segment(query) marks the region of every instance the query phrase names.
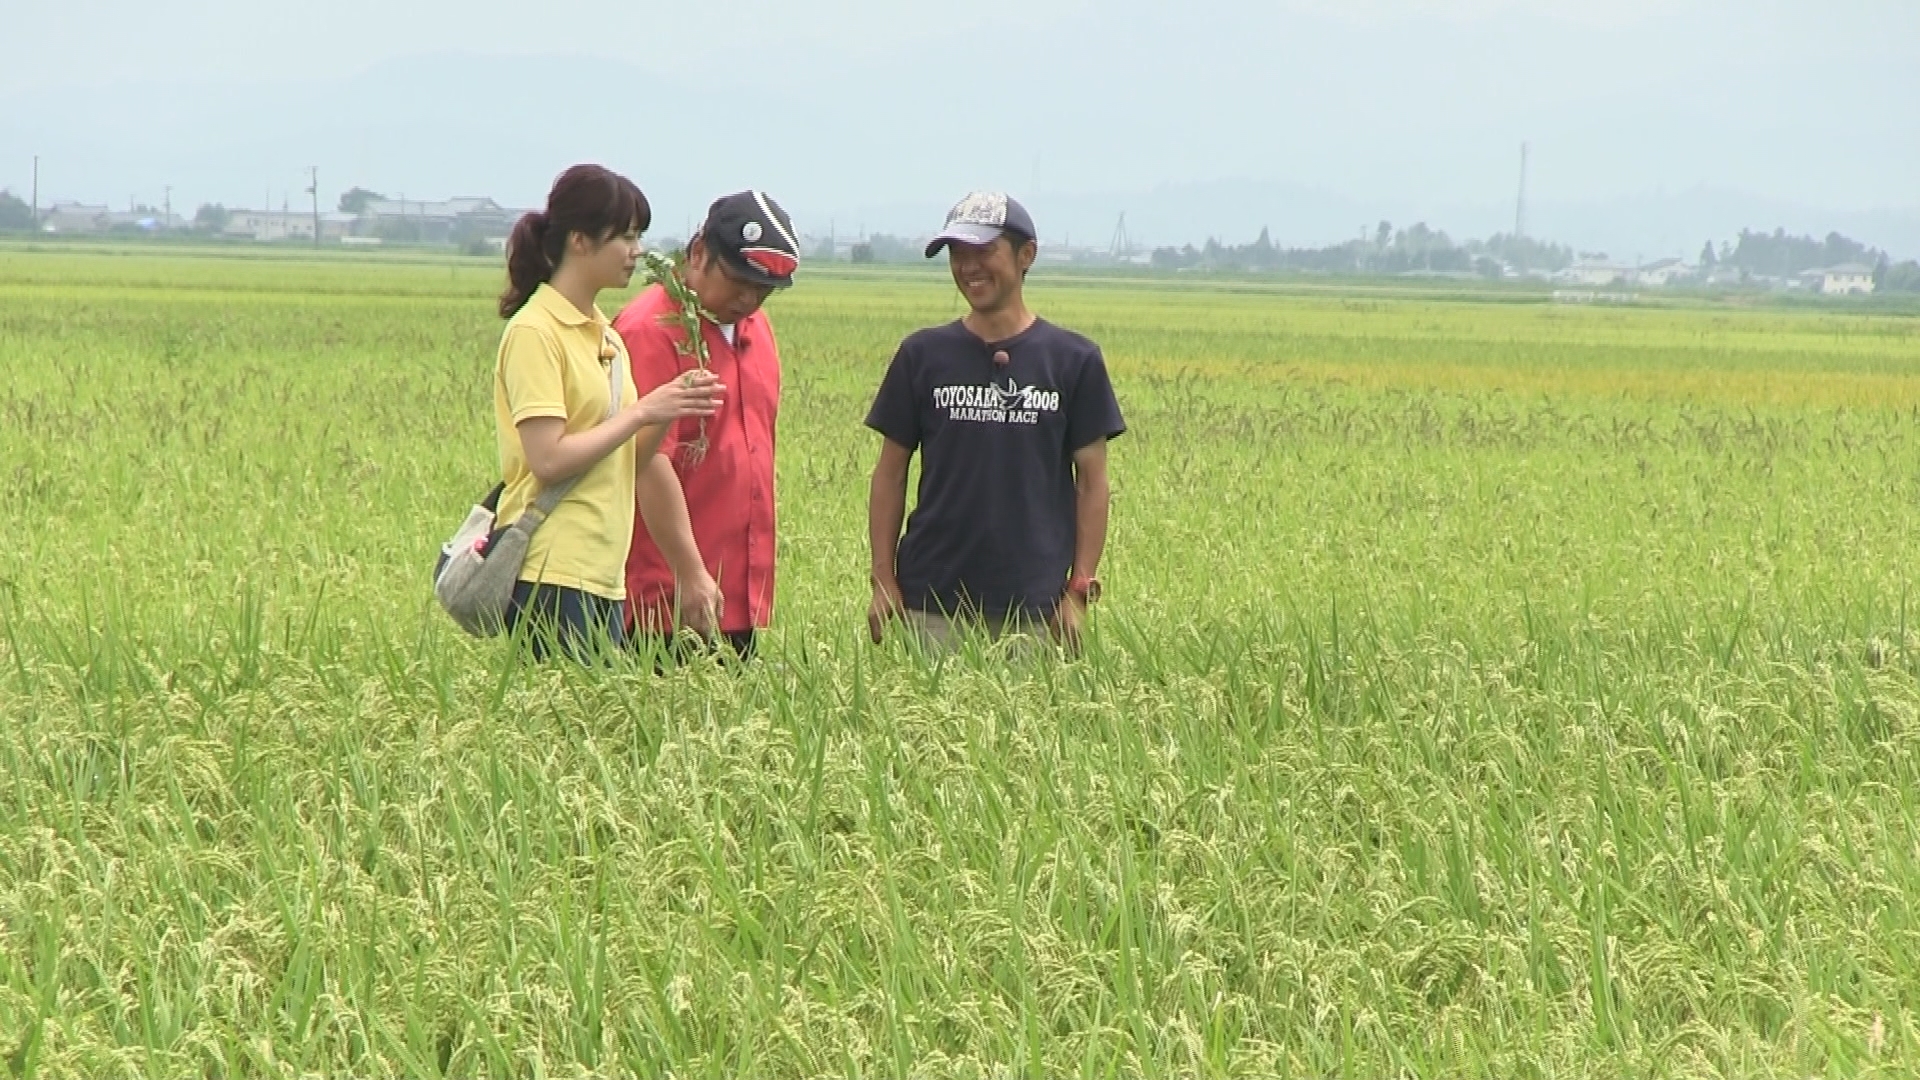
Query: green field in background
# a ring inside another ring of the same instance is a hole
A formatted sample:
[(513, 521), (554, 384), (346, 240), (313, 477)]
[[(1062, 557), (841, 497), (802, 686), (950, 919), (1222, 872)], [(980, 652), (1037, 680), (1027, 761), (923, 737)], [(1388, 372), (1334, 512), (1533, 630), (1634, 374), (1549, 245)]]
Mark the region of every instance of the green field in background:
[(1910, 1075), (1920, 1062), (1920, 632), (1908, 626), (1920, 514), (1920, 319), (1845, 308), (1572, 307), (1526, 292), (1034, 276), (1034, 307), (1103, 344), (1131, 431), (1113, 447), (1114, 525), (1089, 655), (1019, 666), (978, 654), (939, 664), (865, 642), (867, 405), (900, 336), (962, 310), (937, 271), (814, 270), (769, 305), (783, 351), (778, 609), (765, 660), (745, 671), (532, 668), (440, 617), (427, 587), (434, 548), (493, 479), (490, 383), (500, 271), (482, 260), (0, 249), (0, 636), (0, 1057), (17, 1076), (1337, 1076)]

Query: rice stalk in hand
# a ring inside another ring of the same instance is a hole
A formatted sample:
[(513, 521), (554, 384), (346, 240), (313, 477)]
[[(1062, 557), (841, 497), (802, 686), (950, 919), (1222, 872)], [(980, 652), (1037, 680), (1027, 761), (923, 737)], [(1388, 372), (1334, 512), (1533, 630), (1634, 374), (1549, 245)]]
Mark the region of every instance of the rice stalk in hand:
[[(691, 357), (699, 370), (710, 371), (708, 353), (701, 324), (703, 319), (718, 322), (703, 307), (697, 294), (685, 281), (671, 255), (660, 251), (646, 251), (641, 255), (646, 275), (651, 282), (661, 285), (674, 305), (672, 310), (660, 316), (662, 323), (680, 327), (685, 333), (684, 340), (675, 344), (679, 356)], [(680, 450), (688, 466), (699, 465), (709, 450), (706, 419), (699, 420), (698, 436), (693, 440), (682, 444)]]

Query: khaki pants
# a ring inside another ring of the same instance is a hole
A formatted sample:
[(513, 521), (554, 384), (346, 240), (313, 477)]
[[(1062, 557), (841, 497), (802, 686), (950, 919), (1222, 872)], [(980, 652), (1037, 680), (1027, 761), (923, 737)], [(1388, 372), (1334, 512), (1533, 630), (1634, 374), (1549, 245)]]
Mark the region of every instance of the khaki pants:
[(1046, 628), (1021, 615), (993, 618), (950, 616), (907, 608), (902, 612), (904, 625), (910, 629), (921, 648), (931, 655), (948, 656), (962, 652), (969, 642), (977, 642), (981, 647), (1003, 652), (1016, 659), (1032, 659), (1048, 641)]

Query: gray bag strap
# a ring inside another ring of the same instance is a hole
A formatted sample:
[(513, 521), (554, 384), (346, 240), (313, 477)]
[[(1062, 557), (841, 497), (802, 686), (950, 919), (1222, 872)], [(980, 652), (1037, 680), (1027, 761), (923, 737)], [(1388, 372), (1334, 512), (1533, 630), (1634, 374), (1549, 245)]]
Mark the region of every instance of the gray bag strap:
[[(530, 533), (537, 529), (579, 481), (584, 472), (540, 491), (512, 527), (521, 527), (524, 522), (524, 531)], [(622, 368), (619, 349), (615, 347), (609, 363), (609, 405), (605, 420), (611, 420), (619, 412)], [(607, 344), (614, 345), (612, 329), (603, 329)]]

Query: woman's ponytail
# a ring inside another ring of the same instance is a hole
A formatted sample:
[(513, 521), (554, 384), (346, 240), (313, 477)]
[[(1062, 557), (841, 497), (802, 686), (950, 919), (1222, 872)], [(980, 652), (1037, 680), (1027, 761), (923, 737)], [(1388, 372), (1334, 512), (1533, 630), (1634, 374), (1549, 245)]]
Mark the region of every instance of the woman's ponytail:
[(534, 210), (522, 216), (514, 226), (506, 246), (508, 285), (498, 302), (501, 317), (510, 318), (520, 310), (538, 287), (551, 279), (556, 263), (546, 250), (551, 231), (548, 214)]

